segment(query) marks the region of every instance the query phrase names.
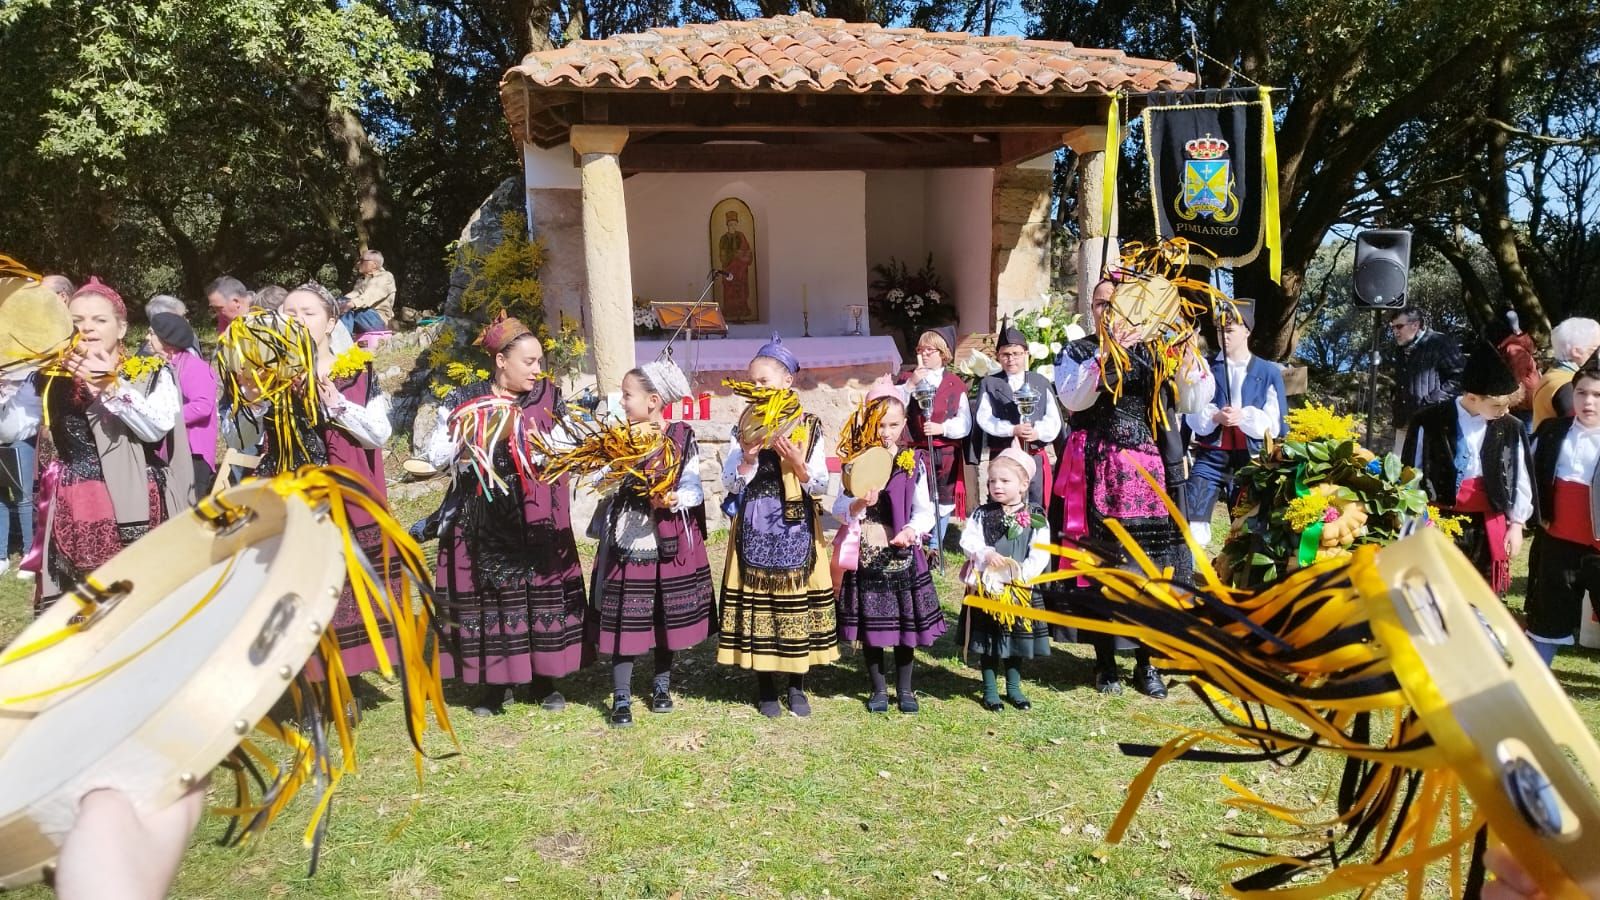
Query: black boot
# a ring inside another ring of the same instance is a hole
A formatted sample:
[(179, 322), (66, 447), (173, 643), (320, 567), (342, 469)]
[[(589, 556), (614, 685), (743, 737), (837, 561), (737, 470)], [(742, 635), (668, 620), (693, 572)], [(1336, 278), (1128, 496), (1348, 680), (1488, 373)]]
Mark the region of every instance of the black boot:
[(505, 685), (491, 684), (481, 686), (477, 692), (473, 704), (472, 713), (477, 716), (484, 717), (500, 714), (503, 710), (506, 690)]

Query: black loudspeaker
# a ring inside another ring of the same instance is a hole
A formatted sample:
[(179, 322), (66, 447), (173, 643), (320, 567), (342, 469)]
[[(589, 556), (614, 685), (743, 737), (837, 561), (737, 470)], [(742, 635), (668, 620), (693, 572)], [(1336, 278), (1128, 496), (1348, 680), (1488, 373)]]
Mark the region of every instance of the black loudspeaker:
[(1395, 229), (1366, 230), (1357, 234), (1354, 270), (1354, 291), (1357, 307), (1376, 309), (1398, 309), (1406, 306), (1406, 301), (1411, 235), (1409, 231)]

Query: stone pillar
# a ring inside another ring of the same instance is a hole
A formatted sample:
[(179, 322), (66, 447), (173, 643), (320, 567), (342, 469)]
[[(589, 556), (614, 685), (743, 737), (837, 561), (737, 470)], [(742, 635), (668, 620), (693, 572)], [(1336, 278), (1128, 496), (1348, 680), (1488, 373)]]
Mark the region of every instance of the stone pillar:
[(602, 395), (620, 390), (621, 377), (634, 365), (631, 266), (622, 175), (618, 157), (629, 135), (626, 127), (574, 125), (569, 138), (573, 150), (580, 155), (584, 257), (587, 288), (586, 307), (598, 387)]
[(1077, 295), (1078, 311), (1087, 318), (1090, 314), (1089, 300), (1093, 287), (1104, 269), (1106, 257), (1117, 258), (1118, 211), (1114, 204), (1110, 221), (1105, 221), (1103, 213), (1104, 155), (1106, 133), (1103, 125), (1077, 128), (1068, 133), (1066, 143), (1077, 155), (1079, 176), (1076, 202), (1080, 239), (1077, 251)]
[(996, 322), (1019, 311), (1040, 307), (1050, 288), (1051, 233), (1050, 208), (1052, 169), (1048, 155), (1040, 166), (1030, 163), (994, 169), (992, 228), (994, 260), (992, 270)]

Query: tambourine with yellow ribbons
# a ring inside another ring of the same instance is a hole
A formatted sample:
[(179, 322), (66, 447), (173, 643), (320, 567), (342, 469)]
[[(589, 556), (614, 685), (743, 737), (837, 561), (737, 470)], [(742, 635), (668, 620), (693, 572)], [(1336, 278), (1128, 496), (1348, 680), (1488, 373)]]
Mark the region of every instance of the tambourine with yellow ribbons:
[[(1009, 607), (1004, 612), (1138, 640), (1187, 682), (1220, 723), (1215, 729), (1186, 729), (1159, 748), (1124, 746), (1125, 752), (1151, 756), (1106, 839), (1120, 840), (1162, 765), (1177, 760), (1298, 764), (1318, 751), (1344, 757), (1341, 777), (1327, 788), (1332, 807), (1295, 808), (1270, 801), (1226, 776), (1231, 805), (1256, 810), (1280, 822), (1278, 831), (1231, 831), (1231, 837), (1265, 839), (1267, 846), (1223, 868), (1249, 871), (1229, 886), (1230, 896), (1311, 898), (1371, 888), (1391, 878), (1404, 880), (1408, 896), (1425, 896), (1427, 875), (1444, 876), (1453, 897), (1470, 895), (1483, 876), (1479, 859), (1487, 834), (1506, 844), (1554, 899), (1600, 894), (1600, 795), (1600, 747), (1512, 617), (1460, 552), (1435, 529), (1425, 528), (1386, 547), (1361, 546), (1347, 557), (1316, 562), (1258, 590), (1235, 590), (1222, 583), (1191, 536), (1197, 584), (1180, 584), (1155, 566), (1115, 519), (1110, 522), (1123, 548), (1050, 547), (1067, 565), (1031, 580), (1042, 591), (1083, 576), (1099, 587), (1098, 595), (1074, 594), (1075, 615)], [(991, 597), (969, 596), (966, 604), (998, 614), (1003, 609)]]
[(787, 437), (804, 446), (808, 436), (794, 433), (803, 415), (797, 392), (791, 388), (766, 387), (743, 381), (727, 380), (723, 383), (735, 393), (749, 402), (742, 412), (737, 426), (738, 438), (742, 445), (769, 447), (775, 438)]
[[(173, 802), (220, 765), (232, 774), (233, 802), (216, 811), (234, 820), (226, 839), (240, 843), (262, 832), (304, 786), (314, 790), (317, 799), (306, 834), (314, 868), (332, 790), (356, 765), (355, 727), (359, 718), (330, 621), (348, 573), (383, 674), (398, 679), (420, 779), (428, 716), (453, 739), (440, 685), (430, 579), (422, 551), (355, 475), (343, 469), (306, 469), (267, 480), (249, 480), (176, 516), (118, 554), (58, 600), (0, 654), (0, 889), (36, 882), (47, 873), (76, 817), (80, 797), (108, 787), (123, 791), (140, 811), (153, 812)], [(380, 578), (351, 535), (347, 514), (358, 507), (373, 515), (383, 530), (386, 570), (402, 573), (393, 587)], [(394, 656), (376, 636), (381, 621), (394, 625)]]
[(226, 407), (239, 410), (262, 404), (268, 405), (268, 425), (277, 454), (285, 470), (310, 462), (326, 462), (325, 458), (313, 460), (308, 447), (315, 441), (307, 433), (327, 418), (315, 386), (316, 352), (311, 333), (295, 320), (274, 310), (253, 309), (232, 321), (219, 337), (214, 364), (221, 384), (220, 401)]
[(38, 275), (8, 256), (0, 253), (0, 377), (16, 377), (59, 360), (71, 349), (75, 331), (67, 307), (56, 294), (43, 286)]

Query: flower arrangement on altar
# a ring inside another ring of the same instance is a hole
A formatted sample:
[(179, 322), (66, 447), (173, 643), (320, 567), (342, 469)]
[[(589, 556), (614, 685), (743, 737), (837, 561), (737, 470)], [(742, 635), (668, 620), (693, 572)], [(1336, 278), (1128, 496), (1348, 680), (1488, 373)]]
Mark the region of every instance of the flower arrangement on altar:
[(1392, 453), (1380, 457), (1358, 444), (1356, 418), (1313, 403), (1286, 413), (1288, 430), (1283, 442), (1268, 447), (1235, 475), (1242, 492), (1233, 512), (1234, 523), (1218, 560), (1220, 573), (1236, 587), (1258, 586), (1315, 561), (1348, 555), (1353, 547), (1369, 544), (1385, 545), (1397, 540), (1405, 523), (1415, 517), (1451, 536), (1460, 532), (1460, 522), (1430, 506), (1418, 473)]
[(902, 335), (908, 347), (912, 346), (922, 330), (949, 324), (956, 320), (956, 311), (941, 283), (930, 253), (923, 266), (913, 273), (904, 262), (891, 257), (888, 263), (874, 266), (870, 292), (870, 305), (875, 318)]
[(1009, 324), (1023, 333), (1027, 340), (1028, 368), (1054, 380), (1054, 364), (1064, 345), (1088, 335), (1081, 324), (1081, 317), (1064, 298), (1047, 296), (1045, 305), (1038, 309), (1018, 313)]
[(636, 334), (651, 336), (659, 335), (663, 330), (654, 309), (647, 300), (636, 298), (633, 310), (633, 324)]

